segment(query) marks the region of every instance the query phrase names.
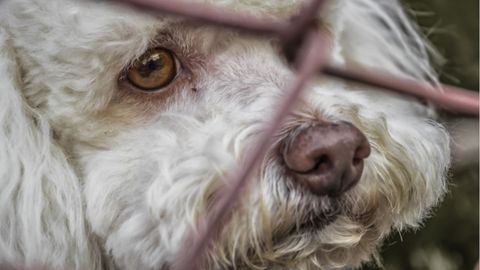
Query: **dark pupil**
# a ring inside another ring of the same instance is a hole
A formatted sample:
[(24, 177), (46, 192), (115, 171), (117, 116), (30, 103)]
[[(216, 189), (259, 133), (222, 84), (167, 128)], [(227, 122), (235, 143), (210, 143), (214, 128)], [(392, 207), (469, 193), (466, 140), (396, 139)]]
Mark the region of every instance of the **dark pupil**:
[(159, 58), (157, 59), (150, 59), (144, 64), (140, 66), (138, 70), (139, 74), (143, 77), (150, 77), (152, 74), (153, 73), (163, 68), (165, 64), (163, 59)]

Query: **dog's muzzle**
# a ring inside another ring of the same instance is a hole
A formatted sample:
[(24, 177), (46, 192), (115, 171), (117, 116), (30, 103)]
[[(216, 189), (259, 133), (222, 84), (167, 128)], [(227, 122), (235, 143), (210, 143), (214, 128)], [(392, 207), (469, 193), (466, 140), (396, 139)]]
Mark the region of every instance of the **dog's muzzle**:
[(287, 170), (294, 180), (305, 187), (313, 193), (317, 195), (326, 195), (334, 197), (340, 195), (354, 186), (359, 180), (362, 174), (364, 165), (364, 159), (368, 157), (371, 151), (369, 143), (365, 136), (360, 130), (350, 123), (346, 122), (339, 122), (335, 123), (327, 122), (324, 122), (306, 127), (300, 127), (293, 131), (281, 148), (283, 160)]

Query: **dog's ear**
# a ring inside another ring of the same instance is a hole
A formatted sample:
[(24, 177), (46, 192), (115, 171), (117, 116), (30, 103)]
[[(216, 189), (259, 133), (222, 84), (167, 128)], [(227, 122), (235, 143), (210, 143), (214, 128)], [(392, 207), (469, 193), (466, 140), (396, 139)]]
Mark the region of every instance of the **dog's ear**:
[[(80, 184), (65, 155), (53, 140), (48, 121), (26, 102), (22, 94), (21, 68), (17, 62), (13, 43), (5, 29), (0, 24), (0, 264), (19, 263), (26, 266), (42, 265), (62, 269), (97, 269), (94, 264), (100, 259), (92, 257), (87, 236), (83, 215)], [(84, 262), (92, 262), (92, 265), (80, 265)]]

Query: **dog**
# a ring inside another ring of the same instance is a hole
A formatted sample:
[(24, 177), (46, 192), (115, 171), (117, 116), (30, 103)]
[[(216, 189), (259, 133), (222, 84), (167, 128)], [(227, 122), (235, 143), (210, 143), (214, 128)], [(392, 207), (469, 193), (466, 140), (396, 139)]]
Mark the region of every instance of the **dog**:
[[(0, 7), (0, 264), (55, 269), (171, 269), (189, 234), (205, 216), (223, 188), (228, 175), (241, 165), (266, 127), (296, 72), (278, 52), (278, 39), (261, 38), (237, 31), (169, 15), (151, 16), (111, 1), (53, 0), (3, 0)], [(381, 262), (377, 250), (388, 234), (419, 227), (446, 191), (446, 177), (450, 161), (449, 134), (435, 119), (435, 109), (417, 99), (326, 77), (317, 77), (305, 90), (305, 94), (275, 136), (274, 141), (231, 219), (207, 253), (202, 269), (330, 269), (357, 268), (368, 262)], [(329, 62), (341, 67), (360, 66), (436, 85), (438, 81), (431, 60), (433, 51), (397, 0), (339, 0), (329, 2), (322, 14), (322, 26), (331, 38)], [(284, 20), (296, 14), (305, 2), (298, 0), (217, 0), (199, 2)]]

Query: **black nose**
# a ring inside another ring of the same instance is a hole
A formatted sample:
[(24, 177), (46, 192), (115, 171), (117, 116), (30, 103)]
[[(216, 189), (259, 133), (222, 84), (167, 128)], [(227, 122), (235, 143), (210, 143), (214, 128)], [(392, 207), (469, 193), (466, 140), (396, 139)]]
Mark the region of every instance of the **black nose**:
[(371, 150), (368, 141), (365, 136), (360, 130), (350, 123), (346, 122), (330, 123), (327, 122), (318, 124), (298, 131), (285, 145), (283, 149), (283, 157), (287, 168), (294, 177), (294, 179), (304, 185), (312, 192), (318, 195), (338, 196), (352, 187), (358, 182), (362, 174), (364, 165), (363, 160), (369, 156)]

